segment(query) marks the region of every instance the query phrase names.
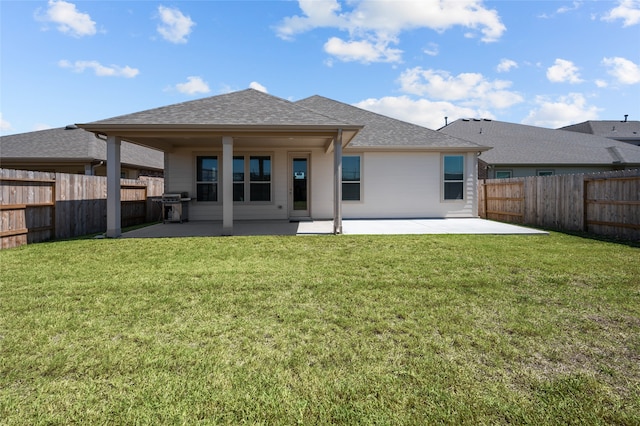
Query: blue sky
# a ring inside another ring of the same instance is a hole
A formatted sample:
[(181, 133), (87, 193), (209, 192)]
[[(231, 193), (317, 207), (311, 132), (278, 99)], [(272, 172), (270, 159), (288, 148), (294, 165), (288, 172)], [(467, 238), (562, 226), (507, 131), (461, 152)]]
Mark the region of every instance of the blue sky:
[(371, 0), (229, 1), (0, 1), (0, 128), (4, 135), (92, 121), (251, 87), (293, 101), (317, 94), (435, 129), (444, 125), (444, 118), (480, 117), (553, 128), (588, 120), (640, 119), (640, 0), (591, 1)]

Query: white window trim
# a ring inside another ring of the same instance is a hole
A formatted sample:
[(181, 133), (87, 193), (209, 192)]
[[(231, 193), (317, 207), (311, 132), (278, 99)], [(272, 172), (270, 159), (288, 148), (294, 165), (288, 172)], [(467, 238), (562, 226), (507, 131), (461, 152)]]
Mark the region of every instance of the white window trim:
[[(440, 198), (442, 203), (461, 202), (466, 201), (466, 189), (467, 185), (466, 182), (466, 178), (467, 156), (463, 153), (447, 153), (441, 155), (441, 167), (440, 178), (441, 182), (440, 186), (441, 190), (441, 196)], [(461, 180), (445, 180), (445, 157), (456, 156), (462, 157), (463, 161), (463, 176)], [(448, 182), (460, 182), (463, 184), (462, 197), (461, 199), (445, 199), (445, 184)]]
[(342, 175), (341, 178), (341, 185), (345, 183), (358, 183), (360, 192), (358, 200), (341, 200), (341, 202), (350, 204), (363, 203), (364, 201), (364, 189), (363, 191), (364, 186), (363, 181), (364, 183), (363, 175), (364, 177), (364, 162), (363, 157), (364, 157), (363, 153), (354, 153), (348, 152), (350, 153), (343, 153), (343, 160), (345, 156), (346, 157), (359, 157), (360, 161), (360, 181), (346, 181), (342, 180)]
[[(221, 184), (220, 177), (222, 172), (221, 165), (221, 152), (217, 151), (215, 152), (200, 152), (194, 153), (194, 172), (193, 176), (194, 176), (193, 200), (199, 203), (216, 204), (220, 204), (222, 196), (221, 188)], [(218, 179), (213, 182), (209, 181), (197, 181), (198, 165), (198, 157), (216, 157), (218, 164), (218, 171), (217, 175)], [(209, 184), (214, 183), (217, 185), (217, 201), (199, 200), (197, 198), (197, 189), (199, 184)]]
[[(270, 205), (274, 204), (274, 187), (275, 155), (271, 152), (264, 152), (245, 151), (241, 152), (235, 152), (233, 156), (234, 158), (239, 157), (244, 157), (244, 181), (242, 182), (244, 185), (244, 189), (245, 201), (234, 201), (234, 204), (241, 205)], [(250, 175), (250, 161), (251, 157), (269, 157), (271, 164), (271, 169), (270, 174), (272, 178), (268, 181), (255, 181), (252, 183), (261, 184), (270, 184), (270, 190), (269, 201), (254, 201), (250, 200), (250, 186), (252, 182)], [(240, 183), (239, 181), (234, 181), (233, 184)]]
[[(497, 179), (505, 179), (512, 178), (513, 176), (513, 170), (509, 169), (494, 169), (494, 178)], [(505, 178), (498, 178), (497, 175), (498, 172), (505, 172), (509, 173), (509, 177)]]

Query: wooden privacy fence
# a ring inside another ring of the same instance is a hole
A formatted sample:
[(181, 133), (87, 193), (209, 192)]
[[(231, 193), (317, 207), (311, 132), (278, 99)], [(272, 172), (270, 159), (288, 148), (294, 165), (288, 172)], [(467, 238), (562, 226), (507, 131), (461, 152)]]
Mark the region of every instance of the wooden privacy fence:
[(586, 174), (563, 175), (484, 180), (479, 182), (479, 213), (481, 217), (505, 222), (518, 223), (569, 231), (584, 231), (596, 234), (640, 241), (640, 170), (626, 170), (622, 171)]
[[(45, 241), (58, 238), (69, 238), (106, 231), (106, 177), (0, 169), (0, 248), (8, 248), (30, 243)], [(121, 179), (121, 222), (124, 227), (156, 220), (160, 215), (159, 204), (151, 202), (151, 197), (162, 196), (165, 181), (161, 178), (142, 177), (138, 180), (128, 179)]]

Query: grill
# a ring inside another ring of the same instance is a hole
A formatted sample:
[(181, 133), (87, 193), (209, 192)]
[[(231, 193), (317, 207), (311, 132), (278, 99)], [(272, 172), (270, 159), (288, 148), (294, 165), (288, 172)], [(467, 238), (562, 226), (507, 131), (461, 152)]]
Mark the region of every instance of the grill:
[(163, 194), (161, 199), (163, 220), (164, 223), (171, 222), (177, 222), (181, 223), (188, 220), (188, 203), (191, 199), (188, 197), (188, 193), (185, 192), (181, 193), (167, 193)]

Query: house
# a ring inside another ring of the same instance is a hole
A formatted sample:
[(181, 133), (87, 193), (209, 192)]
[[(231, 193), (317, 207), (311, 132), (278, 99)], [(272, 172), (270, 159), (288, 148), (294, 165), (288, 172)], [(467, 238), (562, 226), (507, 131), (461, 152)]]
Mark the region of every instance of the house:
[(608, 120), (594, 121), (587, 121), (580, 123), (563, 127), (559, 129), (589, 134), (629, 143), (640, 147), (640, 121), (629, 121), (626, 114), (623, 121)]
[[(4, 136), (0, 137), (0, 167), (4, 168), (76, 174), (98, 175), (106, 176), (106, 140), (96, 138), (95, 134), (83, 130), (74, 125), (69, 125), (65, 127)], [(142, 175), (149, 176), (162, 176), (164, 165), (164, 156), (161, 151), (123, 142), (122, 147), (121, 170), (121, 178), (137, 178)]]
[[(224, 234), (233, 234), (233, 220), (272, 219), (287, 220), (332, 219), (335, 233), (341, 232), (343, 218), (477, 217), (477, 155), (490, 148), (317, 96), (292, 102), (252, 89), (239, 91), (84, 124), (77, 125), (107, 139), (108, 164), (113, 166), (107, 176), (118, 176), (121, 140), (165, 151), (165, 192), (189, 194), (189, 220), (222, 220)], [(107, 236), (119, 236), (118, 180), (109, 177)]]
[(550, 129), (486, 119), (459, 119), (438, 130), (442, 133), (493, 148), (481, 156), (479, 176), (490, 178), (500, 178), (596, 172), (640, 167), (640, 147), (599, 136), (563, 130)]

